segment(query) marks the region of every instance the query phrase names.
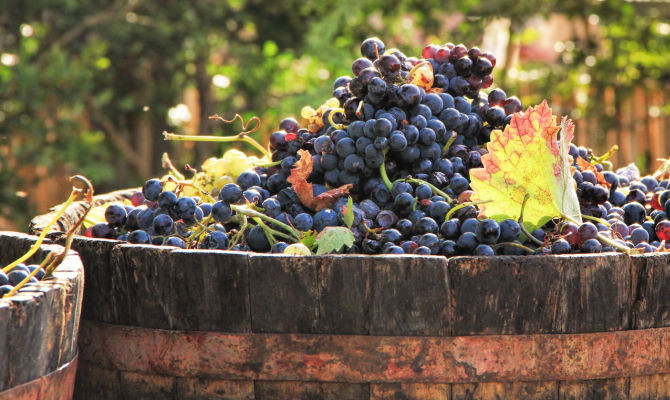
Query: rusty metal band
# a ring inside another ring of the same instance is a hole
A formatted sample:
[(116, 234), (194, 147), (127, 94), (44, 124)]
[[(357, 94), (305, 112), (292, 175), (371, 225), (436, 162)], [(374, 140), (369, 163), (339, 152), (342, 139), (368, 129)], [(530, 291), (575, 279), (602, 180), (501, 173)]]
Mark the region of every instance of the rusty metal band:
[(184, 377), (197, 377), (233, 380), (289, 380), (335, 382), (415, 382), (448, 383), (575, 380), (623, 377), (670, 373), (670, 328), (579, 334), (555, 334), (429, 337), (371, 336), (312, 334), (278, 334), (169, 331), (107, 324), (82, 320), (79, 345), (82, 359), (107, 369)]
[(71, 400), (73, 396), (74, 386), (78, 361), (78, 355), (72, 361), (63, 365), (55, 371), (28, 382), (4, 391), (0, 391), (0, 400)]

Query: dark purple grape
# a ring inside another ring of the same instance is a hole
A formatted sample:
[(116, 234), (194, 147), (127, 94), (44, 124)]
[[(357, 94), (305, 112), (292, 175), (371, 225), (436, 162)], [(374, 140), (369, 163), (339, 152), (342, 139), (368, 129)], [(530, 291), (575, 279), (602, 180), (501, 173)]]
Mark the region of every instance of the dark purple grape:
[(458, 44), (451, 49), (450, 60), (452, 62), (454, 62), (459, 59), (468, 55), (468, 49), (462, 44)]
[[(286, 118), (281, 121), (279, 125), (279, 129), (284, 131), (287, 133), (297, 133), (300, 128), (299, 123), (293, 118)], [(348, 78), (349, 82), (352, 79), (348, 77), (342, 77), (337, 79)]]
[(159, 196), (163, 189), (163, 185), (161, 181), (157, 179), (150, 179), (143, 184), (142, 193), (147, 200), (152, 201), (157, 201)]
[(572, 249), (570, 244), (567, 240), (563, 239), (559, 239), (552, 243), (551, 248), (551, 254), (566, 254), (570, 253)]
[(478, 76), (482, 77), (490, 75), (493, 69), (493, 65), (488, 59), (484, 58), (479, 58), (472, 68), (472, 73)]
[(385, 47), (383, 42), (379, 38), (373, 37), (367, 39), (362, 42), (361, 47), (361, 55), (366, 58), (370, 60), (375, 60), (385, 52)]
[(506, 115), (509, 115), (522, 111), (522, 105), (520, 101), (517, 97), (513, 96), (506, 99), (503, 106)]
[(485, 244), (495, 244), (498, 240), (500, 236), (501, 230), (499, 224), (495, 221), (491, 219), (487, 219), (482, 221), (477, 225), (476, 232), (476, 236), (479, 242)]
[(372, 62), (366, 58), (357, 58), (352, 64), (352, 71), (354, 76), (357, 77), (361, 72), (362, 71), (368, 68), (373, 66)]

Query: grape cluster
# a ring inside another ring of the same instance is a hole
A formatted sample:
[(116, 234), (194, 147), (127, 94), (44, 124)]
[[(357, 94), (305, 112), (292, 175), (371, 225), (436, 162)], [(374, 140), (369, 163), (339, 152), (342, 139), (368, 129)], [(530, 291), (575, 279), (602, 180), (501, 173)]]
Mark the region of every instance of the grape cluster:
[(21, 263), (19, 263), (11, 269), (10, 273), (6, 273), (0, 270), (0, 298), (11, 291), (13, 288), (25, 279), (34, 271), (38, 269), (40, 270), (29, 280), (29, 283), (36, 283), (44, 277), (45, 273), (44, 269), (39, 266), (41, 265), (33, 264), (28, 265)]
[[(479, 90), (491, 87), (495, 57), (474, 47), (469, 49), (462, 44), (428, 45), (423, 49), (422, 58), (407, 57), (397, 49), (387, 49), (379, 38), (369, 38), (361, 44), (361, 57), (352, 62), (352, 75), (335, 79), (333, 96), (316, 109), (307, 106), (302, 110), (303, 126), (294, 118), (283, 119), (269, 140), (271, 159), (261, 165), (240, 152), (226, 153), (222, 159), (210, 159), (204, 164), (200, 184), (184, 186), (169, 180), (150, 179), (132, 199), (132, 206), (110, 205), (105, 212), (106, 221), (88, 229), (89, 236), (190, 248), (246, 250), (281, 253), (309, 233), (317, 233), (330, 226), (347, 226), (354, 234), (354, 244), (344, 251), (369, 254), (506, 255), (583, 252), (592, 253), (628, 247), (657, 252), (670, 237), (670, 192), (667, 181), (659, 182), (650, 176), (635, 181), (621, 173), (606, 171), (587, 149), (570, 146), (582, 214), (592, 219), (579, 226), (570, 222), (552, 222), (530, 233), (516, 220), (479, 220), (477, 206), (470, 204), (469, 169), (480, 167), (492, 129), (504, 129), (514, 113), (523, 112), (520, 100), (496, 88), (485, 94)], [(346, 197), (337, 198), (329, 207), (315, 211), (304, 205), (288, 179), (302, 154), (311, 157), (312, 171), (308, 178), (315, 197), (333, 188), (349, 185), (353, 204), (348, 207)]]

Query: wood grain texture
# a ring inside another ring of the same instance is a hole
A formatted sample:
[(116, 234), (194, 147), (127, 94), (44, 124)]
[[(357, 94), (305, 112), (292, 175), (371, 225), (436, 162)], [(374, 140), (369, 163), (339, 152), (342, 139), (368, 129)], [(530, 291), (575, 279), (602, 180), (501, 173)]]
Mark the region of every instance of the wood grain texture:
[(320, 333), (365, 335), (369, 333), (370, 303), (371, 292), (370, 283), (370, 262), (368, 257), (362, 256), (355, 256), (347, 257), (347, 261), (343, 263), (339, 256), (328, 256), (316, 261), (318, 272), (318, 323), (316, 331)]
[[(13, 297), (6, 299), (0, 299), (0, 362), (3, 366), (0, 370), (0, 391), (26, 384), (22, 391), (26, 393), (40, 392), (40, 377), (48, 375), (73, 360), (76, 354), (79, 315), (83, 283), (83, 267), (76, 253), (72, 252), (65, 258), (52, 277), (44, 281), (27, 285)], [(35, 243), (37, 237), (11, 232), (0, 232), (0, 265), (6, 265), (23, 254)], [(47, 240), (27, 263), (37, 263), (51, 251), (62, 251), (62, 247), (51, 244)], [(63, 383), (62, 392), (67, 393), (68, 388)], [(52, 393), (56, 395), (60, 392), (56, 390)], [(34, 385), (26, 383), (35, 381)]]
[(319, 258), (250, 254), (248, 258), (249, 262), (249, 286), (251, 309), (251, 323), (253, 332), (266, 333), (313, 333), (317, 331), (318, 323), (318, 266)]
[(420, 256), (381, 256), (371, 258), (371, 284), (372, 296), (370, 328), (370, 335), (411, 336), (434, 336), (447, 335), (451, 332), (449, 298), (449, 279), (446, 259), (442, 257)]
[(670, 254), (666, 253), (632, 257), (633, 267), (634, 298), (633, 313), (633, 329), (641, 329), (670, 326), (670, 291)]
[(255, 381), (254, 390), (256, 400), (283, 400), (287, 399), (298, 400), (368, 400), (370, 397), (370, 389), (368, 384), (335, 383), (313, 382), (289, 381)]
[(0, 391), (0, 400), (71, 400), (73, 395), (74, 383), (77, 367), (77, 358), (75, 357), (72, 361), (61, 366), (55, 370), (28, 382), (13, 387), (6, 390)]
[(371, 383), (370, 386), (370, 400), (385, 400), (389, 399), (408, 400), (452, 400), (450, 386), (451, 385), (445, 384), (402, 383), (384, 384)]
[(607, 255), (599, 256), (582, 255), (578, 256), (561, 256), (495, 257), (489, 258), (459, 257), (450, 259), (448, 263), (452, 297), (454, 335), (549, 333), (575, 333), (620, 330), (629, 328), (631, 277), (630, 260), (622, 255)]
[(215, 380), (199, 378), (177, 378), (177, 398), (181, 400), (254, 400), (254, 381), (237, 381)]
[(529, 400), (556, 400), (558, 392), (558, 382), (552, 381), (547, 382), (523, 382), (501, 383), (496, 382), (490, 383), (460, 384), (456, 384), (452, 385), (452, 400), (495, 400), (506, 399)]
[(629, 378), (629, 394), (628, 399), (633, 400), (665, 400), (670, 399), (670, 374), (663, 374), (665, 375), (639, 376)]
[(563, 381), (559, 383), (559, 400), (581, 400), (585, 399), (594, 400), (611, 400), (628, 399), (628, 378), (620, 378), (618, 379), (604, 379), (584, 381)]

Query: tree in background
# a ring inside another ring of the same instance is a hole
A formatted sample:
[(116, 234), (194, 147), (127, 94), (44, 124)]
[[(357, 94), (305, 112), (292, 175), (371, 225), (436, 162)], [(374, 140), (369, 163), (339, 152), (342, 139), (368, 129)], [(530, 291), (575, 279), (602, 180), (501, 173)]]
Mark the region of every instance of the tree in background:
[[(350, 61), (357, 57), (359, 42), (375, 34), (409, 54), (418, 54), (425, 43), (450, 41), (477, 44), (484, 38), (492, 20), (506, 19), (511, 44), (522, 44), (533, 37), (525, 22), (539, 11), (565, 14), (576, 27), (597, 14), (600, 23), (587, 27), (588, 35), (579, 37), (556, 63), (521, 64), (520, 70), (540, 70), (529, 102), (558, 91), (570, 94), (584, 85), (581, 72), (588, 66), (592, 87), (602, 88), (615, 85), (619, 91), (633, 88), (648, 77), (659, 81), (668, 80), (667, 61), (670, 50), (662, 17), (668, 15), (667, 5), (653, 3), (552, 1), (457, 2), (346, 0), (342, 2), (233, 0), (160, 1), (118, 0), (104, 3), (72, 0), (46, 0), (38, 3), (18, 0), (6, 0), (0, 18), (0, 214), (19, 222), (18, 229), (24, 229), (29, 216), (60, 200), (56, 193), (39, 204), (29, 200), (43, 194), (44, 181), (64, 182), (64, 176), (80, 172), (93, 180), (98, 193), (139, 184), (149, 176), (160, 175), (160, 154), (168, 150), (178, 164), (195, 164), (224, 149), (217, 144), (173, 145), (162, 141), (160, 133), (164, 130), (225, 134), (235, 133), (235, 127), (214, 124), (206, 117), (216, 113), (231, 117), (236, 111), (247, 117), (258, 115), (263, 121), (262, 133), (268, 135), (283, 116), (298, 114), (303, 105), (317, 106), (330, 95), (332, 78), (350, 73)], [(518, 93), (523, 83), (510, 74), (511, 62), (499, 71), (496, 81), (511, 93)], [(598, 108), (599, 96), (593, 96), (578, 107), (583, 112), (608, 114)], [(507, 45), (509, 61), (514, 47)]]

